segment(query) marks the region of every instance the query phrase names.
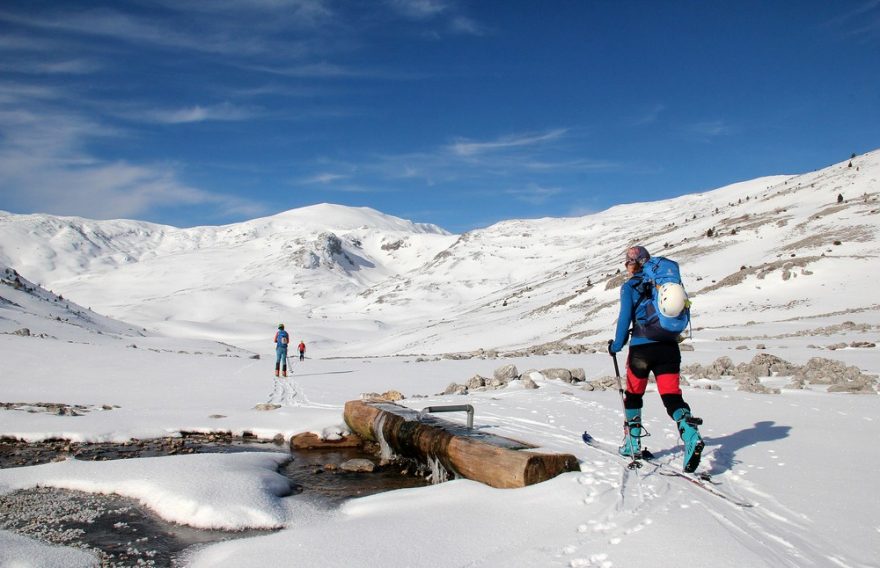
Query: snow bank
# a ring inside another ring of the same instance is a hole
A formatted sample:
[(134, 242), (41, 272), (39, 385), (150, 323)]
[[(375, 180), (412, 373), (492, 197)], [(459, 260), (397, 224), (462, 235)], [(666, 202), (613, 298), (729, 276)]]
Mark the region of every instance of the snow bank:
[(114, 493), (135, 499), (169, 521), (205, 529), (239, 530), (249, 528), (268, 529), (281, 527), (290, 519), (293, 503), (280, 499), (291, 493), (289, 481), (275, 470), (290, 457), (284, 453), (248, 453), (208, 454), (133, 459), (104, 462), (88, 462), (74, 459), (36, 466), (0, 470), (0, 492), (6, 493), (39, 485), (96, 493)]

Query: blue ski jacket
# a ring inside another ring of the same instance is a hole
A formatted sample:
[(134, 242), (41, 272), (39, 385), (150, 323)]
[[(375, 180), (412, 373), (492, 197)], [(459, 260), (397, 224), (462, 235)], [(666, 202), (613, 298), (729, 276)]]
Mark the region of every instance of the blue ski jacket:
[[(641, 289), (642, 281), (642, 276), (640, 272), (635, 274), (620, 287), (620, 308), (615, 337), (613, 342), (609, 349), (613, 354), (621, 351), (626, 344), (629, 338), (630, 329), (636, 320), (637, 312), (642, 302), (643, 296)], [(656, 341), (640, 336), (633, 335), (630, 342), (632, 346), (652, 343), (656, 343)]]

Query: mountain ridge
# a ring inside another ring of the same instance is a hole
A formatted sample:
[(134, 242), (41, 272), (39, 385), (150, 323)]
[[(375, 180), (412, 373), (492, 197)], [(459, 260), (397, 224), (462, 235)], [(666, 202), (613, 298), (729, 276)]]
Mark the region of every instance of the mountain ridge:
[[(550, 344), (569, 349), (597, 343), (614, 325), (623, 249), (637, 243), (680, 261), (699, 325), (722, 326), (741, 321), (745, 312), (779, 318), (790, 300), (846, 311), (868, 304), (846, 294), (848, 277), (860, 280), (865, 269), (852, 274), (846, 262), (857, 264), (878, 257), (878, 186), (880, 150), (806, 174), (758, 178), (712, 190), (654, 202), (623, 204), (583, 217), (504, 221), (456, 236), (433, 225), (414, 223), (370, 209), (321, 204), (227, 226), (178, 229), (136, 221), (100, 221), (0, 213), (0, 261), (111, 316), (168, 333), (256, 346), (270, 323), (281, 320), (329, 352), (370, 354), (466, 352), (478, 349), (518, 349)], [(55, 227), (55, 233), (39, 233), (40, 227)]]

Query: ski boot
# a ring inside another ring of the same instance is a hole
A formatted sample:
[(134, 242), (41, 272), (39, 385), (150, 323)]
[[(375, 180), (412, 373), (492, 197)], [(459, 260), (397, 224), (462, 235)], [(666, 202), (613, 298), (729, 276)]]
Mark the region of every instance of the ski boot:
[(674, 412), (672, 418), (676, 421), (678, 428), (684, 447), (684, 451), (683, 468), (685, 472), (690, 473), (694, 472), (699, 465), (702, 451), (705, 445), (696, 427), (703, 422), (701, 419), (693, 417), (688, 408), (680, 408)]
[(619, 447), (618, 451), (621, 456), (637, 459), (642, 456), (641, 439), (643, 436), (643, 430), (641, 422), (641, 409), (626, 409), (625, 414), (626, 420), (624, 428), (625, 432), (624, 444)]
[(283, 373), (283, 377), (287, 377), (288, 376), (287, 371), (288, 370), (284, 369), (282, 375)]

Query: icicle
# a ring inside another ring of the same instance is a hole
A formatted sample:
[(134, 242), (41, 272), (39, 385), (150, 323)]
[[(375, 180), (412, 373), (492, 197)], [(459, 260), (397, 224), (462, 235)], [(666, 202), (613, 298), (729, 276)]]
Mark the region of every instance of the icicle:
[(449, 473), (437, 457), (430, 456), (428, 459), (428, 466), (431, 472), (428, 479), (432, 485), (434, 485), (448, 481), (449, 477)]
[(394, 453), (390, 445), (387, 441), (384, 435), (384, 426), (386, 419), (386, 414), (381, 412), (374, 426), (374, 432), (380, 447), (380, 460), (389, 461), (394, 458)]

